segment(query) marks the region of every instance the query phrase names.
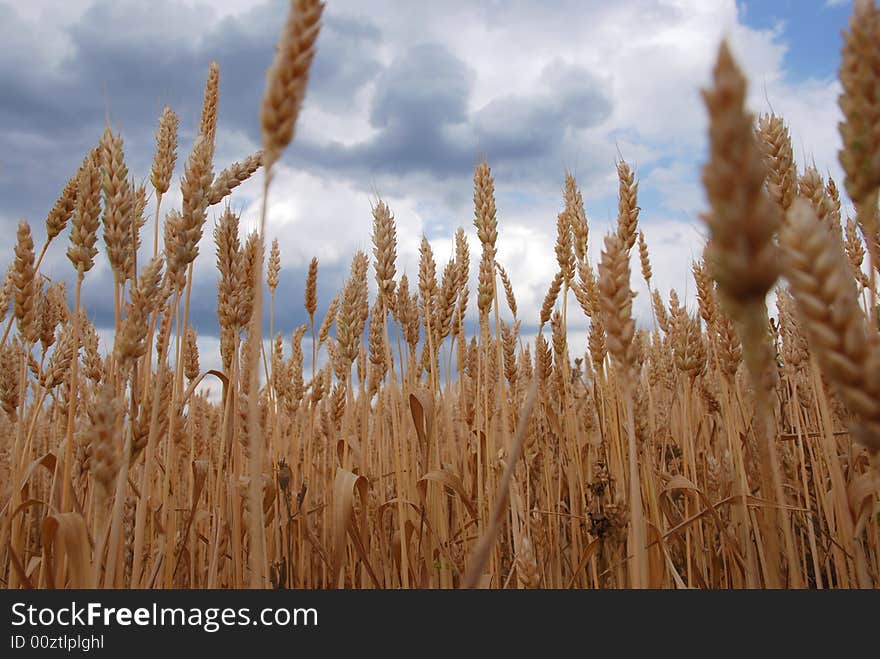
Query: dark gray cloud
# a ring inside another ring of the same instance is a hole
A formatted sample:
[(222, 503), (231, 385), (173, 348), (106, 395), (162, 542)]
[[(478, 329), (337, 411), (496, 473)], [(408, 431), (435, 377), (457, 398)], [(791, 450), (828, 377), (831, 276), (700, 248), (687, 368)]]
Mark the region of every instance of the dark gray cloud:
[[(147, 176), (153, 151), (155, 123), (165, 102), (176, 110), (181, 118), (178, 173), (196, 128), (209, 61), (219, 61), (221, 72), (217, 168), (242, 155), (242, 139), (259, 144), (258, 110), (273, 49), (287, 9), (287, 0), (270, 0), (243, 13), (218, 20), (205, 20), (206, 6), (187, 7), (173, 1), (97, 0), (64, 33), (64, 43), (41, 52), (35, 26), (20, 19), (10, 6), (0, 4), (0, 37), (13, 46), (12, 56), (0, 59), (0, 217), (30, 219), (38, 245), (42, 240), (42, 219), (86, 152), (99, 139), (106, 117), (123, 134), (129, 170), (137, 177)], [(497, 175), (510, 182), (558, 179), (573, 135), (604, 120), (612, 110), (605, 86), (586, 71), (555, 61), (546, 68), (532, 94), (496, 98), (483, 107), (473, 107), (474, 69), (441, 43), (425, 43), (394, 51), (371, 19), (336, 16), (330, 7), (324, 19), (306, 101), (329, 117), (361, 112), (375, 131), (367, 140), (352, 144), (327, 139), (307, 130), (301, 133), (286, 156), (288, 162), (322, 175), (340, 177), (369, 192), (378, 183), (389, 195), (404, 190), (413, 176), (440, 182), (452, 197), (433, 201), (442, 217), (444, 201), (463, 202), (470, 196), (469, 180), (475, 163), (486, 153)], [(216, 279), (209, 268), (198, 268), (191, 315), (199, 332), (216, 334)], [(98, 269), (88, 274), (82, 298), (100, 325), (113, 325), (110, 271)], [(284, 303), (278, 305), (278, 326), (286, 332), (304, 320), (301, 289), (284, 293)], [(338, 267), (321, 278), (323, 303), (327, 303), (345, 274)], [(67, 267), (63, 245), (56, 245), (49, 261), (57, 277)], [(352, 100), (366, 85), (371, 85), (369, 107), (356, 108)], [(286, 271), (295, 287), (305, 279), (305, 271)], [(11, 226), (0, 241), (11, 249)], [(200, 258), (212, 262), (212, 253)]]
[(489, 154), (493, 167), (499, 174), (515, 179), (534, 179), (538, 171), (554, 176), (561, 165), (563, 144), (575, 131), (596, 125), (609, 116), (611, 104), (603, 83), (585, 70), (554, 60), (541, 75), (541, 90), (531, 95), (497, 97), (476, 111), (467, 111), (475, 72), (442, 44), (430, 43), (412, 47), (398, 55), (378, 77), (369, 117), (376, 134), (366, 141), (352, 145), (300, 141), (293, 149), (294, 157), (304, 164), (345, 172), (354, 177), (388, 175), (429, 174), (436, 178), (468, 179), (475, 162), (484, 154)]
[[(208, 64), (214, 58), (221, 66), (220, 134), (238, 130), (259, 143), (258, 110), (273, 49), (287, 5), (283, 0), (273, 0), (237, 17), (226, 17), (207, 29), (198, 24), (198, 14), (168, 0), (148, 3), (98, 0), (67, 31), (70, 51), (57, 66), (40, 57), (0, 59), (0, 214), (9, 217), (26, 217), (38, 224), (87, 150), (99, 139), (106, 117), (124, 136), (129, 169), (136, 175), (146, 175), (152, 155), (156, 120), (165, 102), (180, 114), (182, 158), (196, 128)], [(308, 100), (330, 109), (342, 107), (353, 92), (379, 72), (375, 51), (380, 39), (375, 27), (349, 19), (327, 16), (322, 31)], [(30, 29), (8, 6), (0, 5), (0, 18), (6, 26), (3, 33)], [(20, 37), (17, 45), (34, 49), (40, 46)], [(218, 152), (219, 167), (224, 153)]]
[[(27, 218), (38, 224), (85, 153), (100, 135), (106, 116), (124, 135), (130, 171), (146, 175), (152, 154), (156, 118), (166, 101), (181, 117), (182, 158), (196, 126), (207, 64), (215, 58), (221, 65), (220, 133), (236, 131), (259, 143), (258, 106), (286, 2), (275, 0), (203, 28), (197, 11), (167, 0), (150, 3), (97, 1), (66, 31), (70, 49), (59, 64), (16, 56), (0, 64), (0, 215)], [(380, 63), (381, 31), (366, 19), (335, 16), (329, 11), (322, 28), (307, 102), (329, 113), (351, 113), (353, 96), (367, 83), (375, 84), (368, 117), (376, 133), (364, 142), (348, 145), (301, 134), (289, 153), (291, 162), (359, 180), (367, 188), (375, 177), (428, 174), (439, 179), (469, 177), (472, 165), (486, 153), (499, 173), (526, 178), (550, 162), (548, 175), (555, 174), (561, 161), (559, 150), (572, 131), (593, 125), (609, 115), (610, 103), (601, 83), (586, 72), (555, 62), (544, 72), (542, 90), (530, 96), (501, 97), (474, 111), (469, 106), (475, 72), (441, 44), (421, 44), (395, 54), (386, 67)], [(23, 31), (28, 28), (9, 7), (0, 6), (8, 31)], [(19, 34), (19, 47), (28, 43)]]
[(611, 111), (610, 101), (604, 92), (604, 84), (586, 70), (555, 60), (544, 69), (540, 82), (545, 91), (530, 96), (512, 95), (494, 99), (474, 116), (475, 133), (483, 150), (492, 155), (493, 162), (500, 163), (499, 171), (514, 179), (529, 179), (534, 177), (536, 170), (558, 178), (561, 157), (571, 155), (565, 152), (565, 142), (572, 139), (572, 132), (594, 126), (607, 118)]
[(456, 141), (455, 129), (467, 128), (467, 105), (475, 74), (442, 44), (421, 44), (400, 53), (376, 79), (375, 92), (369, 112), (369, 122), (378, 132), (367, 141), (350, 146), (337, 143), (318, 143), (303, 139), (292, 152), (297, 159), (323, 168), (347, 171), (351, 176), (384, 174), (405, 175), (429, 171), (439, 177), (466, 174), (474, 159), (474, 147)]
[[(307, 273), (306, 268), (285, 268), (276, 293), (275, 316), (275, 328), (286, 336), (297, 326), (309, 322), (303, 305), (305, 280)], [(219, 330), (217, 315), (217, 271), (212, 268), (202, 268), (194, 279), (190, 303), (190, 323), (202, 336), (219, 336)], [(115, 315), (114, 300), (112, 295), (113, 277), (109, 268), (96, 268), (85, 274), (80, 302), (98, 328), (113, 328)], [(321, 268), (317, 293), (319, 305), (316, 322), (320, 324), (324, 311), (344, 281), (344, 272), (340, 267)], [(54, 266), (50, 265), (45, 271), (48, 276), (69, 270), (69, 265), (57, 258)], [(73, 304), (72, 281), (68, 281), (68, 291), (69, 305)], [(268, 321), (268, 291), (266, 291), (264, 311)], [(200, 257), (213, 264), (213, 254), (205, 254)]]

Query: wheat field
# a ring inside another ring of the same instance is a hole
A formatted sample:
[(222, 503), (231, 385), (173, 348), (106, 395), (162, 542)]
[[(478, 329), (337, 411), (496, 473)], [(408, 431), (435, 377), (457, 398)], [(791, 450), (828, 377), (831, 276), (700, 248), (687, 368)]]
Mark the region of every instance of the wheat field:
[[(690, 311), (677, 294), (653, 286), (649, 228), (640, 229), (637, 173), (624, 159), (618, 162), (619, 202), (616, 230), (591, 236), (578, 180), (565, 174), (555, 250), (545, 257), (557, 267), (537, 319), (518, 317), (516, 294), (495, 246), (505, 220), (496, 213), (493, 175), (487, 159), (476, 165), (473, 178), (474, 224), (454, 233), (454, 258), (438, 265), (428, 239), (422, 238), (417, 282), (398, 273), (394, 210), (378, 199), (372, 209), (372, 253), (354, 253), (349, 277), (333, 300), (318, 300), (319, 261), (313, 259), (300, 290), (308, 322), (286, 337), (275, 331), (275, 294), (282, 274), (279, 246), (265, 231), (273, 168), (291, 141), (305, 95), (324, 5), (315, 0), (293, 0), (277, 46), (259, 110), (263, 150), (220, 170), (214, 160), (220, 68), (210, 65), (197, 140), (178, 164), (177, 114), (167, 106), (157, 121), (155, 158), (141, 185), (127, 168), (122, 137), (108, 124), (45, 218), (46, 243), (35, 245), (28, 222), (21, 221), (0, 296), (4, 324), (0, 357), (0, 584), (7, 588), (872, 588), (880, 584), (880, 335), (877, 288), (880, 271), (880, 13), (873, 0), (857, 0), (841, 54), (841, 184), (796, 161), (784, 117), (746, 111), (746, 78), (723, 42), (702, 100), (709, 120), (708, 154), (702, 170), (708, 240), (692, 270), (698, 305)], [(222, 369), (202, 370), (190, 316), (194, 261), (215, 259)], [(105, 256), (112, 270), (115, 326), (111, 345), (103, 345), (81, 297), (82, 282)], [(249, 177), (262, 177), (262, 219), (248, 235), (228, 199)], [(48, 250), (66, 250), (70, 278), (53, 282), (39, 270)], [(633, 319), (633, 291), (650, 292), (653, 313), (648, 325)], [(569, 327), (589, 329), (588, 353), (576, 354), (567, 339)], [(182, 171), (180, 208), (162, 204), (176, 171)], [(213, 230), (214, 254), (199, 253), (199, 240)], [(591, 264), (587, 241), (601, 243), (601, 258)], [(481, 253), (470, 254), (468, 231), (476, 232)], [(522, 323), (541, 326), (536, 340), (521, 331)]]

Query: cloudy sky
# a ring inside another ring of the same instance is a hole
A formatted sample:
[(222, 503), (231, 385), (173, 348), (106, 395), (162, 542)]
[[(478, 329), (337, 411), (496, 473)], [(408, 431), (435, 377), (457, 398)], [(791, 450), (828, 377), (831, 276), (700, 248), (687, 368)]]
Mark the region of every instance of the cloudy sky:
[[(313, 255), (320, 259), (320, 298), (324, 306), (344, 279), (354, 250), (370, 248), (371, 206), (380, 195), (391, 207), (398, 222), (400, 270), (415, 274), (420, 235), (430, 238), (440, 268), (451, 253), (451, 236), (458, 225), (467, 229), (474, 243), (471, 172), (485, 155), (495, 175), (500, 236), (498, 258), (511, 274), (525, 326), (533, 319), (556, 268), (552, 249), (565, 170), (573, 171), (584, 193), (594, 256), (616, 215), (615, 163), (621, 156), (633, 165), (640, 181), (641, 222), (651, 250), (656, 283), (666, 294), (671, 286), (688, 295), (690, 261), (701, 253), (702, 231), (696, 215), (706, 207), (698, 172), (705, 155), (705, 113), (698, 89), (707, 83), (720, 39), (726, 35), (751, 82), (750, 101), (753, 111), (782, 113), (791, 126), (796, 158), (842, 181), (836, 157), (839, 47), (850, 9), (847, 0), (605, 0), (405, 2), (401, 0), (328, 0), (309, 88), (295, 141), (282, 160), (271, 192), (268, 231), (280, 241), (283, 261), (277, 325), (287, 333), (303, 320), (302, 295), (305, 268)], [(209, 61), (220, 63), (221, 85), (215, 169), (246, 156), (259, 147), (258, 110), (268, 64), (289, 3), (285, 0), (31, 0), (27, 3), (0, 0), (0, 38), (6, 54), (0, 61), (0, 251), (11, 260), (16, 222), (28, 218), (41, 245), (45, 215), (88, 149), (99, 139), (106, 117), (123, 136), (129, 170), (146, 178), (152, 158), (156, 120), (166, 102), (181, 116), (179, 167), (191, 148)], [(212, 210), (198, 262), (193, 314), (205, 351), (216, 345), (216, 280), (210, 231), (217, 209)], [(112, 324), (109, 268), (100, 263), (86, 278), (84, 302), (100, 324)], [(256, 226), (260, 186), (246, 183), (232, 199), (246, 226)], [(64, 234), (46, 257), (44, 272), (55, 279), (70, 276)], [(647, 296), (639, 277), (636, 313), (648, 318)], [(176, 183), (168, 202), (180, 203)]]

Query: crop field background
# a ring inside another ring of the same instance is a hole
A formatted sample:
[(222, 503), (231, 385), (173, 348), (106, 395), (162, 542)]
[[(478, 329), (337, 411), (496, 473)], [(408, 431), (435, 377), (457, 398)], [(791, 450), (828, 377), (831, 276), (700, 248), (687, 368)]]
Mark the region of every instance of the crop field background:
[[(7, 268), (0, 288), (0, 587), (15, 588), (873, 588), (880, 584), (880, 11), (873, 0), (827, 10), (846, 11), (845, 32), (836, 44), (834, 76), (824, 86), (810, 77), (791, 106), (802, 132), (795, 139), (786, 115), (772, 107), (778, 81), (757, 65), (762, 46), (778, 47), (772, 28), (750, 32), (738, 25), (704, 37), (688, 97), (673, 96), (650, 79), (656, 66), (650, 51), (661, 39), (624, 52), (644, 63), (644, 89), (566, 64), (567, 44), (547, 67), (521, 66), (525, 78), (539, 71), (540, 92), (530, 107), (521, 82), (497, 95), (506, 80), (485, 76), (434, 44), (412, 44), (407, 54), (361, 85), (359, 68), (373, 65), (361, 46), (378, 38), (315, 0), (273, 3), (252, 14), (271, 24), (277, 43), (256, 39), (229, 17), (219, 24), (228, 39), (238, 39), (240, 58), (154, 53), (156, 68), (183, 67), (201, 105), (194, 115), (177, 114), (174, 91), (144, 66), (137, 85), (163, 101), (133, 110), (136, 101), (106, 97), (78, 104), (67, 82), (47, 105), (72, 114), (93, 111), (103, 124), (94, 134), (79, 133), (63, 143), (80, 149), (56, 200), (30, 201), (46, 215), (7, 221)], [(47, 178), (57, 169), (52, 137), (63, 129), (46, 112), (26, 111), (8, 125), (2, 142), (44, 158)], [(39, 166), (2, 158), (0, 216), (25, 208), (15, 200), (47, 193)], [(698, 162), (677, 161), (675, 138), (662, 139), (663, 115), (698, 116)], [(600, 92), (618, 86), (635, 104), (654, 108), (643, 133), (670, 150), (670, 161), (628, 129), (627, 109), (613, 108)], [(96, 33), (114, 12), (97, 2), (71, 33), (82, 62), (103, 56)], [(348, 121), (309, 102), (313, 91), (337, 94), (335, 113), (367, 101), (373, 141), (357, 143), (363, 119), (353, 111)], [(16, 102), (36, 103), (36, 83), (14, 85), (1, 67), (0, 121)], [(369, 188), (355, 194), (359, 211), (352, 216), (342, 181), (360, 159)], [(246, 119), (224, 111), (222, 99), (260, 89)], [(116, 44), (121, 54), (150, 51), (149, 41)], [(225, 116), (254, 124), (253, 132), (222, 128)], [(535, 182), (554, 176), (555, 198), (546, 200)], [(320, 59), (324, 47), (347, 64), (341, 70)], [(468, 81), (480, 78), (483, 99), (468, 99)], [(684, 210), (691, 224), (650, 216)], [(116, 105), (145, 126), (119, 125)], [(259, 51), (269, 68), (241, 69)], [(424, 159), (443, 160), (442, 172), (424, 169)], [(591, 195), (613, 201), (594, 214)], [(336, 138), (314, 140), (315, 124)], [(181, 21), (200, 9), (181, 3)], [(70, 54), (61, 68), (77, 79)]]

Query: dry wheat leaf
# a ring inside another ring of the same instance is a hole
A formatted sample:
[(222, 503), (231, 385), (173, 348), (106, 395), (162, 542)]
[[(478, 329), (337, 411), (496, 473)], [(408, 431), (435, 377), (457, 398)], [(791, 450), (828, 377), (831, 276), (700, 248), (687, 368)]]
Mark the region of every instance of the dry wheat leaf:
[(433, 401), (429, 395), (425, 392), (421, 390), (410, 394), (409, 399), (411, 413), (415, 428), (418, 435), (421, 446), (428, 448), (432, 437), (433, 417)]
[(450, 490), (457, 495), (473, 519), (478, 519), (478, 515), (473, 503), (469, 498), (465, 489), (459, 477), (455, 474), (445, 469), (430, 471), (422, 476), (417, 483), (417, 486), (423, 505), (426, 505), (427, 491), (428, 482), (435, 482), (442, 485)]
[(68, 512), (48, 515), (42, 523), (41, 534), (45, 555), (50, 557), (47, 561), (47, 570), (58, 566), (65, 555), (68, 560), (68, 573), (73, 588), (93, 588), (93, 570), (89, 537), (85, 521), (79, 513)]

